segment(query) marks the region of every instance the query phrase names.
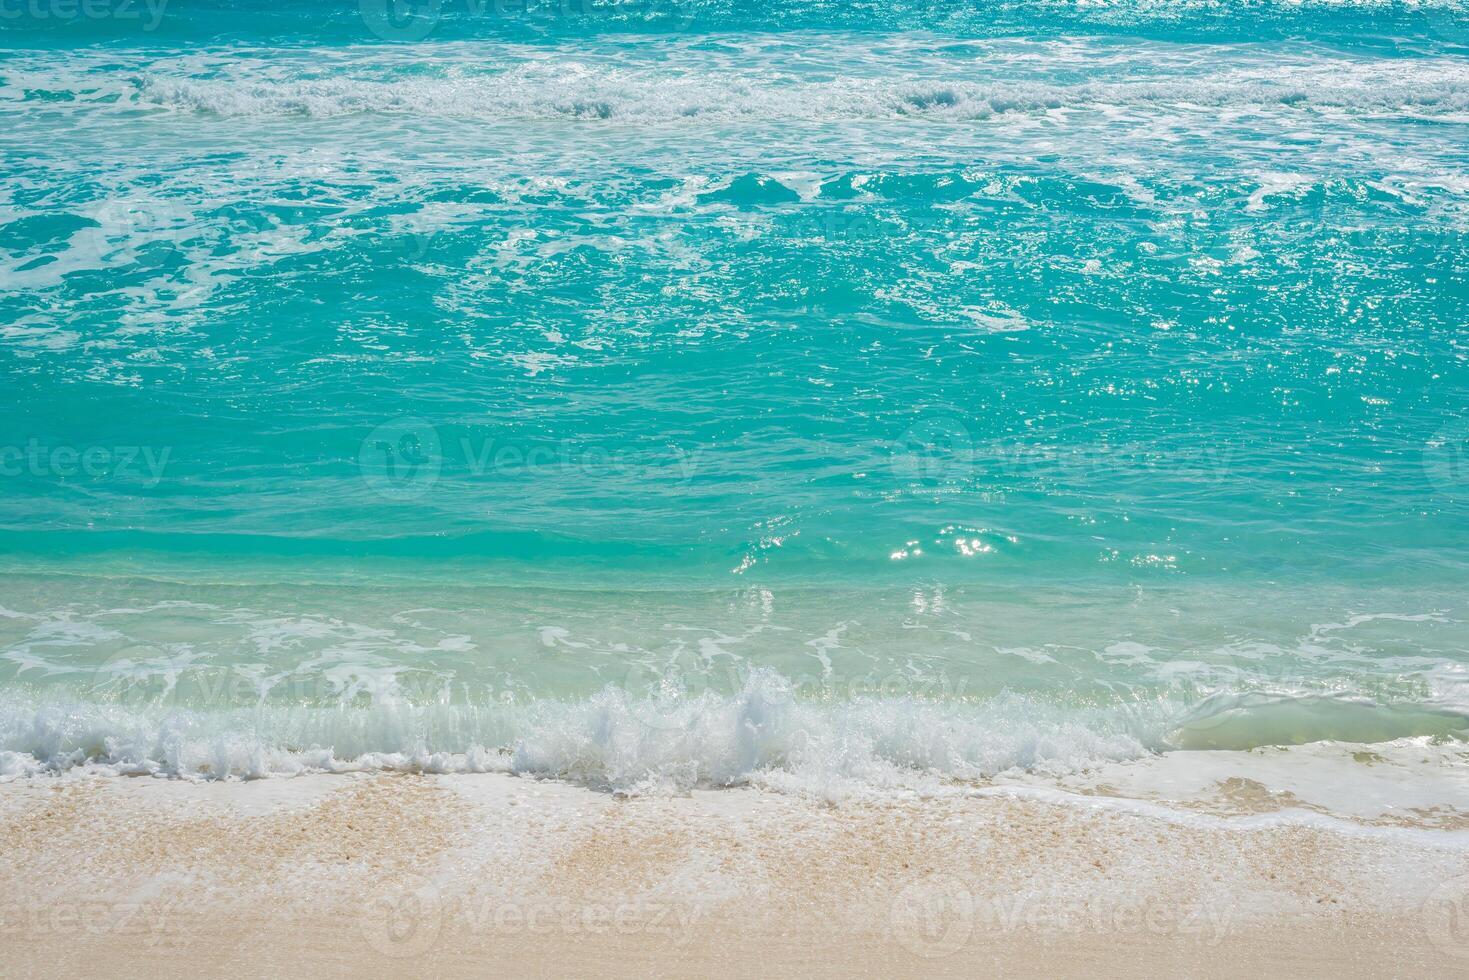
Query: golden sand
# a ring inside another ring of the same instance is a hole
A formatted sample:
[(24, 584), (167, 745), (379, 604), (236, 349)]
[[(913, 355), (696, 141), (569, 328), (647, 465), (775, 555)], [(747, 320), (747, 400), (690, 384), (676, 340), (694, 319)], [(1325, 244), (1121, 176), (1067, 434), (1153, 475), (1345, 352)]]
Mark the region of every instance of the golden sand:
[[(1107, 799), (988, 792), (834, 805), (750, 789), (698, 792), (686, 797), (623, 800), (572, 786), (496, 775), (379, 775), (220, 783), (75, 776), (0, 784), (0, 976), (35, 976), (880, 976), (1235, 976), (1464, 976), (1469, 965), (1469, 851), (1452, 831), (1358, 826), (1302, 811), (1298, 821), (1125, 807)], [(1257, 792), (1233, 785), (1223, 793), (1258, 809)]]

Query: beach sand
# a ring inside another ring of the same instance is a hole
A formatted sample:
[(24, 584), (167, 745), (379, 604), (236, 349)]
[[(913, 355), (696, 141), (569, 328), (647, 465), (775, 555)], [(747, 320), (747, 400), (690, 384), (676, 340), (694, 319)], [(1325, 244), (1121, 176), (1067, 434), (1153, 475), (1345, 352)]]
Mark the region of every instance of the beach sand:
[(831, 803), (747, 788), (696, 792), (689, 796), (623, 799), (576, 786), (501, 775), (320, 775), (251, 782), (198, 782), (76, 774), (0, 784), (0, 962), (5, 976), (760, 976), (1240, 976), (1462, 976), (1469, 967), (1469, 858), (1460, 831), (1344, 821), (1301, 810), (1262, 812), (1257, 800), (1227, 814), (1019, 787), (992, 787), (940, 796)]

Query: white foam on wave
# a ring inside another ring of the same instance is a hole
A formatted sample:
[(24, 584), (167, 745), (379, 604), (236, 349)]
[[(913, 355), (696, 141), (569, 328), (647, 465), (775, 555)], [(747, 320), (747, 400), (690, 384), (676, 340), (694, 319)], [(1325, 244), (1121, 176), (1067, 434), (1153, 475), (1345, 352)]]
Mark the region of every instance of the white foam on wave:
[[(566, 780), (606, 790), (632, 794), (683, 793), (695, 788), (749, 785), (836, 800), (875, 793), (943, 792), (947, 786), (998, 777), (1060, 779), (1103, 767), (1152, 758), (1171, 747), (1179, 720), (1196, 729), (1213, 711), (1227, 719), (1245, 703), (1237, 699), (1191, 711), (1165, 700), (1079, 707), (1004, 692), (983, 700), (937, 701), (911, 697), (871, 697), (839, 701), (798, 698), (788, 682), (770, 670), (756, 670), (734, 694), (668, 692), (638, 697), (612, 685), (586, 700), (419, 704), (389, 697), (364, 705), (261, 704), (257, 707), (199, 710), (179, 703), (136, 705), (10, 694), (0, 701), (0, 778), (84, 768), (119, 774), (149, 774), (193, 779), (244, 778), (345, 771), (502, 772)], [(1376, 710), (1374, 737), (1411, 737), (1422, 713)], [(1319, 711), (1319, 699), (1300, 702), (1267, 698), (1264, 709)], [(1265, 732), (1268, 720), (1249, 716), (1238, 724)]]
[(442, 76), (366, 78), (193, 78), (157, 73), (142, 76), (135, 97), (137, 104), (230, 117), (295, 116), (318, 118), (367, 113), (389, 113), (498, 121), (559, 120), (645, 124), (785, 120), (815, 122), (916, 119), (954, 122), (979, 121), (1006, 114), (1115, 109), (1350, 110), (1355, 113), (1453, 115), (1469, 112), (1469, 68), (1455, 63), (1392, 64), (1328, 63), (1277, 68), (1241, 67), (1207, 76), (1144, 78), (1133, 81), (1091, 80), (1068, 84), (1042, 80), (925, 79), (913, 76), (843, 77), (821, 80), (776, 75), (616, 68), (550, 60), (491, 73), (453, 70)]
[(1090, 770), (1047, 779), (1026, 773), (1005, 775), (988, 786), (959, 790), (967, 795), (1034, 799), (1098, 813), (1132, 814), (1202, 831), (1231, 830), (1259, 831), (1285, 827), (1305, 827), (1364, 840), (1377, 840), (1463, 853), (1469, 846), (1469, 742), (1418, 737), (1373, 744), (1326, 741), (1291, 747), (1267, 747), (1246, 751), (1177, 751), (1098, 766)]
[(1027, 799), (1093, 811), (1128, 814), (1206, 831), (1229, 830), (1265, 830), (1282, 827), (1307, 827), (1349, 837), (1401, 842), (1461, 853), (1469, 850), (1469, 831), (1376, 823), (1366, 823), (1335, 814), (1300, 808), (1291, 808), (1269, 813), (1242, 815), (1221, 815), (1158, 803), (1146, 798), (1099, 796), (1089, 793), (1076, 793), (1050, 786), (1003, 785), (965, 790), (966, 794), (981, 797), (1009, 797)]
[(734, 36), (710, 49), (691, 38), (667, 38), (615, 49), (571, 42), (551, 47), (479, 42), (438, 42), (421, 46), (314, 49), (203, 49), (185, 54), (144, 53), (121, 59), (82, 52), (60, 59), (43, 53), (16, 58), (0, 78), (0, 105), (32, 110), (41, 98), (48, 113), (130, 113), (149, 107), (235, 118), (296, 116), (314, 118), (383, 113), (490, 121), (539, 120), (650, 124), (784, 120), (819, 122), (922, 119), (959, 122), (1009, 115), (1095, 110), (1116, 115), (1168, 107), (1193, 110), (1348, 111), (1358, 115), (1451, 115), (1469, 112), (1469, 65), (1455, 57), (1384, 58), (1330, 52), (1307, 46), (1204, 45), (1142, 41), (1125, 45), (1105, 38), (1050, 40), (993, 39), (968, 42), (961, 52), (930, 37), (902, 35), (802, 35), (798, 44), (779, 34), (756, 37)]
[(682, 792), (693, 788), (754, 784), (831, 796), (869, 789), (911, 788), (953, 778), (979, 778), (1011, 769), (1063, 772), (1104, 761), (1138, 757), (1165, 723), (1158, 717), (1127, 709), (1062, 709), (1014, 694), (978, 703), (875, 698), (836, 703), (796, 699), (788, 683), (770, 671), (755, 671), (735, 694), (632, 696), (613, 686), (586, 700), (478, 705), (379, 703), (366, 707), (263, 706), (213, 711), (15, 697), (0, 701), (0, 749), (8, 774), (89, 766), (120, 773), (144, 773), (192, 778), (251, 777), (346, 770), (501, 771), (565, 779), (621, 792)]

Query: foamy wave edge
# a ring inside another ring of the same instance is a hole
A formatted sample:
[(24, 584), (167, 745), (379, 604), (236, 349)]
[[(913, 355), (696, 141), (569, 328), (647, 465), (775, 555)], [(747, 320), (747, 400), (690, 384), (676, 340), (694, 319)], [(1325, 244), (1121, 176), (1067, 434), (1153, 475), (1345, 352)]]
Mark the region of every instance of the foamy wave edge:
[(1014, 694), (976, 703), (877, 698), (837, 703), (796, 700), (779, 676), (763, 671), (751, 676), (738, 693), (635, 697), (613, 686), (584, 701), (478, 705), (379, 703), (368, 707), (284, 706), (202, 711), (183, 706), (141, 706), (9, 697), (0, 703), (0, 778), (89, 767), (101, 771), (198, 779), (243, 778), (345, 771), (498, 772), (556, 778), (628, 794), (684, 792), (694, 788), (748, 785), (840, 795), (845, 787), (902, 789), (956, 779), (978, 779), (1009, 770), (1062, 771), (1147, 754), (1164, 726), (1161, 714), (1131, 706), (1066, 711)]
[(830, 82), (781, 85), (702, 77), (657, 78), (570, 72), (562, 77), (522, 77), (512, 74), (407, 80), (208, 81), (152, 75), (139, 80), (136, 104), (226, 117), (289, 117), (324, 118), (358, 114), (399, 114), (494, 121), (566, 121), (659, 124), (696, 121), (731, 122), (782, 119), (820, 123), (859, 120), (978, 121), (1011, 114), (1149, 107), (1336, 109), (1371, 112), (1455, 115), (1469, 112), (1469, 76), (1432, 74), (1395, 80), (1346, 78), (1246, 79), (1057, 85), (1037, 83), (998, 84), (880, 79), (843, 79)]
[(671, 692), (639, 698), (611, 685), (587, 700), (482, 704), (414, 704), (391, 700), (366, 706), (262, 706), (206, 711), (184, 705), (133, 705), (10, 695), (0, 702), (0, 780), (76, 769), (200, 780), (369, 771), (448, 773), (497, 772), (558, 779), (633, 796), (746, 785), (833, 798), (868, 792), (928, 790), (1016, 773), (1062, 775), (1223, 738), (1219, 748), (1249, 748), (1231, 743), (1242, 729), (1268, 728), (1287, 733), (1312, 727), (1305, 740), (1352, 739), (1352, 728), (1374, 726), (1373, 738), (1444, 737), (1469, 725), (1462, 713), (1424, 706), (1387, 706), (1335, 699), (1282, 696), (1224, 697), (1189, 706), (1163, 699), (1065, 706), (1009, 692), (980, 701), (938, 701), (909, 697), (827, 701), (799, 700), (779, 674), (761, 669), (732, 694)]

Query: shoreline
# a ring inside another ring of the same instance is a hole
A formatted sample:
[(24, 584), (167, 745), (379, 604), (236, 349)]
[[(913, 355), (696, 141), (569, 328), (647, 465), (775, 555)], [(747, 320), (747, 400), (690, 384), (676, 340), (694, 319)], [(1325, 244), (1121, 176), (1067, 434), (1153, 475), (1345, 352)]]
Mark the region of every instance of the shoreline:
[(1460, 975), (1469, 963), (1469, 836), (1459, 831), (1380, 826), (1294, 809), (1234, 817), (1030, 787), (1001, 787), (934, 798), (894, 797), (836, 804), (749, 788), (695, 791), (688, 796), (623, 799), (569, 784), (503, 775), (349, 774), (213, 783), (75, 774), (0, 783), (0, 833), (11, 844), (0, 858), (0, 953), (14, 976), (230, 974), (472, 976), (492, 967), (516, 975), (751, 975), (798, 970), (813, 975), (1137, 975), (1229, 976), (1265, 968), (1273, 975)]

